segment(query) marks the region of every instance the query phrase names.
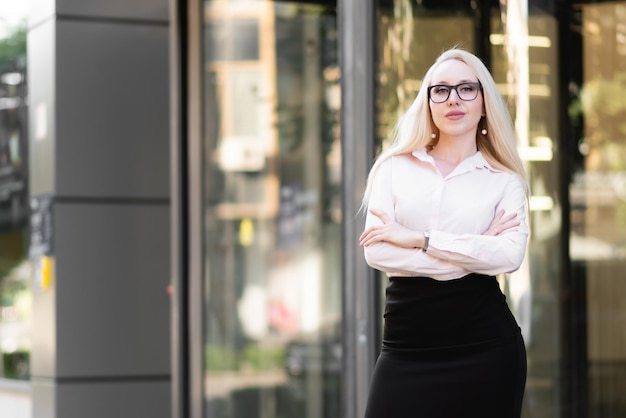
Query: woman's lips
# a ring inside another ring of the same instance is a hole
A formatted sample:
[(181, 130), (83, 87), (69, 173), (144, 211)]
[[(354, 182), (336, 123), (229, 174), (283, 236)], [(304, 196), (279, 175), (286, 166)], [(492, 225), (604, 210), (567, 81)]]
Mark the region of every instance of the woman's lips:
[(460, 112), (450, 112), (445, 115), (447, 119), (456, 120), (461, 119), (465, 114), (466, 113)]

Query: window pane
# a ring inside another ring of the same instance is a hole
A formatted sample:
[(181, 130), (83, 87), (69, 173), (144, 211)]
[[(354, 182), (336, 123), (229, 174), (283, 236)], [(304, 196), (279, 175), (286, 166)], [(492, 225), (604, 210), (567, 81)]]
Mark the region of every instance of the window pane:
[(258, 60), (259, 56), (259, 46), (258, 21), (253, 19), (222, 19), (220, 20), (212, 20), (205, 25), (205, 55), (207, 61), (245, 61)]
[[(559, 107), (557, 49), (550, 47), (556, 45), (558, 24), (554, 17), (537, 10), (526, 17), (518, 15), (511, 7), (492, 14), (492, 72), (509, 107), (518, 136), (518, 148), (525, 162), (531, 189), (529, 223), (531, 233), (526, 264), (505, 282), (505, 288), (510, 305), (522, 329), (527, 349), (528, 370), (523, 417), (561, 417), (561, 396), (565, 389), (561, 385), (560, 364), (562, 360), (561, 321), (561, 274), (562, 246), (560, 180), (560, 154), (558, 148), (561, 134), (557, 116)], [(514, 36), (521, 24), (528, 32), (528, 36), (521, 42)]]
[(582, 27), (582, 78), (579, 85), (577, 120), (582, 122), (582, 135), (577, 145), (583, 159), (571, 182), (572, 226), (570, 241), (573, 263), (583, 270), (587, 295), (587, 340), (589, 417), (620, 416), (626, 414), (626, 400), (623, 395), (626, 391), (626, 334), (623, 327), (626, 322), (626, 304), (623, 297), (626, 291), (626, 196), (626, 101), (621, 93), (626, 86), (626, 2), (613, 2), (602, 4), (584, 4), (579, 15)]
[(26, 25), (23, 20), (13, 21), (13, 16), (0, 16), (0, 356), (0, 378), (21, 379), (29, 379), (30, 349), (31, 344), (30, 329), (32, 291), (31, 286), (32, 277), (31, 266), (28, 255), (28, 160), (26, 62)]
[(264, 417), (323, 418), (340, 417), (341, 328), (341, 270), (340, 151), (338, 121), (339, 71), (337, 61), (336, 17), (334, 7), (267, 1), (227, 2), (205, 1), (204, 124), (204, 314), (204, 375), (205, 417)]

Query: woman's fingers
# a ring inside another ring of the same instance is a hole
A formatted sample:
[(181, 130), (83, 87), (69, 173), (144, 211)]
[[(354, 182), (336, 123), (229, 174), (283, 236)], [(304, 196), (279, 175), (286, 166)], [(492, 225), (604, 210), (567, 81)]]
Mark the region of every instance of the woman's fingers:
[(368, 228), (361, 236), (359, 244), (362, 246), (367, 246), (372, 244), (378, 241), (384, 241), (386, 237), (386, 233), (383, 224), (383, 226), (376, 226)]
[(370, 213), (371, 213), (379, 218), (383, 223), (384, 224), (388, 224), (391, 220), (385, 213), (379, 210), (375, 209), (370, 209)]
[(520, 222), (516, 220), (517, 215), (518, 214), (514, 213), (504, 216), (504, 211), (500, 210), (496, 215), (490, 226), (487, 231), (485, 231), (484, 235), (496, 236), (501, 234), (507, 231), (520, 225)]
[(518, 213), (513, 213), (503, 217), (501, 217), (500, 222), (505, 223), (512, 220), (512, 219), (516, 218), (517, 214)]
[(494, 218), (494, 221), (493, 219), (492, 224), (500, 221), (505, 213), (504, 210), (500, 210), (496, 215)]
[(372, 208), (369, 212), (380, 219), (382, 224), (373, 225), (365, 230), (361, 235), (358, 242), (362, 246), (368, 246), (378, 242), (387, 242), (401, 247), (412, 248), (416, 246), (419, 238), (415, 231), (410, 230), (395, 222), (386, 213)]
[(367, 246), (373, 243), (376, 239), (378, 235), (377, 235), (376, 231), (369, 231), (369, 232), (361, 237), (359, 245), (363, 246)]
[(379, 210), (375, 209), (370, 209), (370, 213), (379, 218), (383, 223), (383, 225), (376, 225), (369, 228), (362, 233), (359, 239), (362, 246), (366, 246), (374, 242), (378, 237), (378, 240), (382, 240), (383, 233), (382, 228), (391, 222), (390, 218), (383, 212)]

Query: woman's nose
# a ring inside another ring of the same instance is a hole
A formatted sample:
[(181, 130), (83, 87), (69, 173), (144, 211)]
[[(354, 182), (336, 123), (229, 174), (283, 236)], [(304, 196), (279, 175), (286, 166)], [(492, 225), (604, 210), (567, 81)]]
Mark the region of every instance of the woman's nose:
[(460, 98), (456, 89), (456, 88), (451, 89), (451, 90), (447, 101), (450, 103), (458, 103), (460, 100)]

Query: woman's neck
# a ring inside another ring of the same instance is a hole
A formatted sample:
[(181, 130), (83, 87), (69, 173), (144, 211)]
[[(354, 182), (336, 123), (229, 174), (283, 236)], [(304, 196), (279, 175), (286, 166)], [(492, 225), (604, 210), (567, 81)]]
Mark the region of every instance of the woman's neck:
[(450, 141), (440, 138), (440, 139), (436, 146), (431, 149), (429, 153), (435, 160), (443, 161), (449, 164), (457, 165), (464, 160), (477, 153), (477, 147), (475, 141)]

